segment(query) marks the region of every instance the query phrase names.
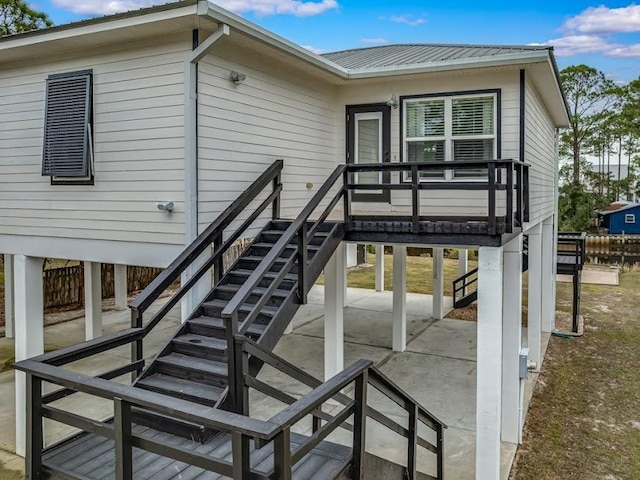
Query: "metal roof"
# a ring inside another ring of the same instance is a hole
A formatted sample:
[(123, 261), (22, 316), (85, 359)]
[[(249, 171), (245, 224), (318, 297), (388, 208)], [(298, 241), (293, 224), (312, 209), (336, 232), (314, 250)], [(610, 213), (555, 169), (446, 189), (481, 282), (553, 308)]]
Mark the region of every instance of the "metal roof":
[(323, 57), (347, 69), (357, 69), (380, 68), (407, 65), (412, 65), (462, 59), (486, 57), (497, 57), (502, 55), (523, 53), (525, 52), (550, 50), (552, 47), (540, 46), (520, 46), (433, 44), (398, 44), (345, 50), (323, 54)]
[(630, 202), (627, 204), (621, 204), (620, 202), (616, 202), (608, 206), (611, 207), (614, 205), (621, 205), (620, 208), (616, 208), (611, 210), (602, 210), (597, 213), (603, 216), (604, 216), (616, 213), (634, 208), (640, 207), (640, 203), (636, 203)]

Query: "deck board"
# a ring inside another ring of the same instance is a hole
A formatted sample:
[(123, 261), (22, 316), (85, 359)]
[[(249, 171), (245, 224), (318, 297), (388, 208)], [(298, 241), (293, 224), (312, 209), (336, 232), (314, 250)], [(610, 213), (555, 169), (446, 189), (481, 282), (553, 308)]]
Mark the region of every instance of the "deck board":
[[(43, 457), (48, 467), (54, 469), (59, 469), (63, 475), (92, 480), (105, 480), (113, 478), (115, 465), (114, 448), (114, 441), (94, 434), (86, 433), (48, 450)], [(181, 462), (149, 452), (134, 447), (133, 456), (134, 478), (142, 480), (148, 479), (159, 480), (219, 480), (228, 478), (192, 465)], [(301, 480), (333, 478), (344, 469), (351, 459), (350, 448), (323, 441), (294, 467), (293, 478)], [(232, 448), (229, 434), (220, 435), (202, 444), (177, 436), (135, 424), (132, 430), (134, 434), (144, 436), (166, 444), (188, 448), (216, 459), (232, 460)], [(251, 461), (252, 469), (267, 476), (273, 467), (273, 442), (258, 450), (252, 448)], [(294, 450), (307, 439), (303, 435), (292, 434), (292, 446)], [(54, 473), (51, 478), (61, 478)]]

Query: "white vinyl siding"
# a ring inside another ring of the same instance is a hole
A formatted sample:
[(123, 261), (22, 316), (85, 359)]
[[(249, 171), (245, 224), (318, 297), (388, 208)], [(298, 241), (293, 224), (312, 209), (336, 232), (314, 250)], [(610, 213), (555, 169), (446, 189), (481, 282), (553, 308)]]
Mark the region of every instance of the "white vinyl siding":
[[(335, 120), (337, 107), (335, 87), (296, 74), (275, 62), (269, 62), (252, 52), (243, 48), (229, 46), (223, 49), (217, 47), (199, 63), (199, 222), (201, 231), (234, 199), (275, 160), (284, 159), (281, 214), (286, 218), (295, 217), (306, 204), (339, 162), (336, 147), (337, 126)], [(246, 79), (236, 86), (230, 79), (230, 71), (236, 71), (246, 75)]]
[[(458, 72), (394, 78), (392, 83), (381, 82), (375, 84), (369, 81), (342, 86), (340, 93), (340, 101), (346, 105), (353, 105), (386, 102), (394, 92), (398, 97), (430, 94), (437, 95), (442, 93), (500, 89), (501, 95), (501, 142), (502, 158), (518, 158), (519, 94), (518, 71), (510, 70), (490, 72)], [(421, 214), (434, 216), (487, 215), (487, 192), (451, 189), (420, 191), (421, 205)], [(357, 211), (372, 211), (411, 214), (411, 193), (403, 191), (392, 191), (391, 204), (373, 203), (358, 203), (353, 206)], [(391, 143), (390, 156), (391, 162), (400, 162), (400, 151), (404, 148), (400, 126), (400, 108), (391, 110)], [(341, 111), (339, 117), (340, 151), (345, 152), (344, 115)], [(392, 181), (398, 181), (397, 175), (392, 175)], [(502, 205), (500, 198), (497, 205)]]
[(555, 142), (555, 130), (551, 118), (534, 86), (527, 79), (525, 93), (525, 162), (530, 165), (529, 181), (530, 187), (530, 223), (534, 224), (554, 214), (555, 210), (556, 186), (555, 181), (558, 166), (557, 162)]
[[(0, 72), (0, 184), (0, 234), (173, 244), (184, 244), (184, 198), (183, 81), (184, 59), (191, 48), (191, 33), (187, 32), (178, 36), (145, 40), (92, 50), (91, 56), (58, 58), (4, 67)], [(51, 74), (93, 69), (95, 186), (51, 185), (49, 178), (41, 176), (46, 80)], [(176, 201), (176, 211), (169, 215), (160, 213), (154, 205), (159, 201)]]

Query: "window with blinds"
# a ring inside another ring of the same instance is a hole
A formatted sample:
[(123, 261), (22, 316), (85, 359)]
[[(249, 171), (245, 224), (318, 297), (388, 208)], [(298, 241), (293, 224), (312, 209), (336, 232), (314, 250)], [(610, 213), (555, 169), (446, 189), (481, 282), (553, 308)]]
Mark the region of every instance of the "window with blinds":
[(47, 80), (42, 170), (42, 175), (52, 177), (52, 183), (92, 183), (92, 94), (92, 71), (82, 71), (49, 76)]
[[(467, 96), (459, 95), (437, 98), (410, 98), (404, 100), (404, 160), (410, 162), (478, 160), (490, 160), (496, 158), (496, 94), (481, 94)], [(477, 178), (486, 176), (486, 169), (463, 170), (457, 169), (444, 169), (420, 174), (424, 178), (440, 179), (469, 178)]]

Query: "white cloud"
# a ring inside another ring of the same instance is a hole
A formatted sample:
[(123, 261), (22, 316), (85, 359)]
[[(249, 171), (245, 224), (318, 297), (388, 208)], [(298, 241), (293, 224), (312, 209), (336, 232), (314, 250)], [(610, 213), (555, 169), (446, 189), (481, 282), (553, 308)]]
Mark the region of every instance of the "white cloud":
[(388, 40), (385, 38), (380, 38), (364, 38), (360, 40), (361, 43), (373, 45), (380, 45), (388, 43)]
[(626, 7), (610, 8), (604, 6), (590, 7), (579, 14), (570, 18), (565, 22), (560, 30), (567, 34), (562, 37), (550, 40), (539, 45), (553, 45), (557, 56), (569, 56), (588, 53), (598, 53), (606, 56), (627, 58), (640, 57), (640, 44), (625, 44), (619, 42), (617, 36), (614, 40), (614, 34), (640, 32), (640, 5), (632, 4)]
[(389, 17), (390, 21), (397, 23), (405, 24), (411, 26), (417, 26), (425, 23), (426, 19), (422, 17), (415, 18), (411, 15), (394, 15)]
[(566, 21), (563, 27), (564, 31), (586, 34), (596, 34), (619, 33), (640, 32), (640, 5), (633, 4), (626, 7), (614, 8), (609, 8), (605, 6), (591, 7)]
[(579, 54), (592, 53), (599, 53), (611, 57), (620, 57), (625, 58), (640, 57), (640, 44), (633, 44), (627, 45), (616, 43), (612, 43), (600, 36), (596, 35), (570, 35), (563, 37), (550, 40), (541, 44), (531, 44), (538, 45), (553, 46), (555, 53), (559, 56), (571, 56)]
[(324, 50), (316, 48), (312, 46), (308, 45), (302, 45), (302, 49), (303, 48), (312, 52), (318, 55), (324, 53)]
[[(288, 14), (302, 17), (317, 15), (339, 7), (337, 0), (306, 1), (302, 0), (216, 0), (216, 4), (236, 13), (247, 13), (251, 12), (262, 15)], [(114, 0), (110, 1), (98, 0), (52, 0), (56, 6), (78, 14), (103, 15), (129, 11), (167, 2), (167, 0)]]

